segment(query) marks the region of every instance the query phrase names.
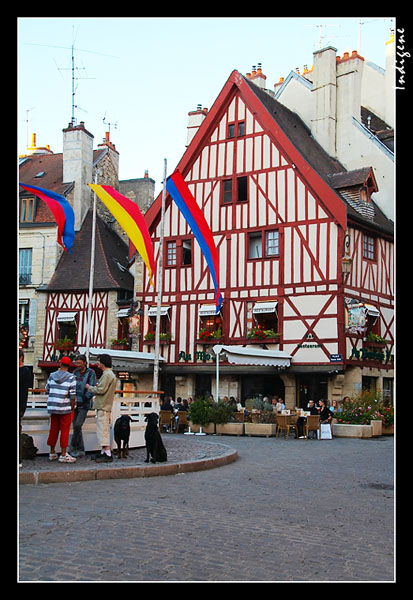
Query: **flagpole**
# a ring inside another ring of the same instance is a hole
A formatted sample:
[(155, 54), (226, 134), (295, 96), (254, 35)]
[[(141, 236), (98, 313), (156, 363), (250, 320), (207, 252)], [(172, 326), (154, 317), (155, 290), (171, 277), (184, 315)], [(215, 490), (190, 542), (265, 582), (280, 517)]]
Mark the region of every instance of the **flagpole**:
[(153, 378), (153, 391), (158, 391), (159, 373), (160, 336), (160, 314), (162, 298), (163, 276), (163, 255), (164, 233), (164, 220), (165, 210), (166, 188), (167, 161), (165, 157), (164, 162), (163, 189), (162, 194), (161, 216), (160, 227), (159, 255), (157, 267), (157, 284), (158, 290), (156, 319), (155, 342), (154, 372)]
[[(92, 311), (93, 289), (94, 274), (95, 252), (95, 244), (96, 222), (96, 193), (94, 193), (93, 206), (91, 249), (90, 269), (89, 280), (88, 312), (88, 319), (86, 350), (86, 358), (87, 364), (89, 364), (90, 346), (90, 342), (92, 322)], [(97, 182), (97, 171), (95, 174), (95, 185)]]

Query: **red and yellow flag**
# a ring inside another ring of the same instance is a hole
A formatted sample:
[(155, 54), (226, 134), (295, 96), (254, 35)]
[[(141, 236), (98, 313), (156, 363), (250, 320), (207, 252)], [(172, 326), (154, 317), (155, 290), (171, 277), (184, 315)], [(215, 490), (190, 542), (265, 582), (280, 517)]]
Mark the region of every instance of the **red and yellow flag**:
[(149, 231), (143, 216), (137, 204), (108, 185), (88, 184), (111, 213), (128, 236), (130, 240), (142, 258), (147, 268), (151, 285), (154, 286), (153, 279), (153, 275), (155, 271), (155, 263), (152, 243), (150, 237)]

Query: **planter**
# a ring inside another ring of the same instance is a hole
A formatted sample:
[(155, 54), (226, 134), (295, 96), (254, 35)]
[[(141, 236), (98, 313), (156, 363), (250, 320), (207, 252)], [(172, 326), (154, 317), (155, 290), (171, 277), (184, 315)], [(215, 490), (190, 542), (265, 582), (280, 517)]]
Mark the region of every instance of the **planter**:
[(334, 437), (362, 438), (372, 438), (372, 425), (342, 424), (332, 424), (332, 433)]
[(129, 345), (123, 344), (112, 344), (111, 347), (111, 349), (116, 350), (130, 350)]
[(382, 421), (380, 420), (371, 420), (370, 423), (372, 427), (372, 435), (373, 437), (377, 437), (382, 435)]
[(388, 426), (382, 425), (382, 435), (394, 435), (394, 425), (390, 425)]
[[(209, 423), (208, 425), (204, 426), (202, 426), (202, 428), (203, 433), (210, 434), (215, 434), (215, 424), (213, 423)], [(188, 426), (189, 426), (192, 433), (198, 433), (200, 432), (200, 428), (201, 426), (199, 424), (195, 424), (190, 421), (188, 421)]]
[(216, 424), (216, 433), (219, 435), (235, 435), (239, 436), (244, 434), (244, 423), (240, 423), (234, 422), (235, 423)]
[(244, 425), (244, 429), (245, 435), (252, 436), (263, 436), (268, 437), (272, 436), (276, 434), (277, 425), (270, 423), (253, 423), (245, 422)]

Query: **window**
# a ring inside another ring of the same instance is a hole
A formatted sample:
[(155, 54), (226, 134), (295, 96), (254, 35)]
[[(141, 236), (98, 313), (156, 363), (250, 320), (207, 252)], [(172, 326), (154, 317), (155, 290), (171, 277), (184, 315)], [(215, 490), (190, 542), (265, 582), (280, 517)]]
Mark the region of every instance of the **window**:
[(241, 176), (223, 180), (222, 185), (221, 191), (222, 195), (222, 204), (228, 204), (234, 201), (239, 202), (244, 202), (248, 201), (248, 176)]
[(364, 235), (363, 242), (363, 257), (368, 259), (370, 260), (374, 260), (376, 259), (375, 252), (375, 238), (374, 238), (370, 236)]
[(257, 258), (262, 258), (262, 232), (254, 232), (249, 235), (249, 255), (248, 255), (250, 259)]
[(171, 242), (167, 242), (167, 266), (175, 266), (176, 264), (176, 243), (177, 242), (173, 241)]
[(276, 231), (267, 231), (265, 234), (265, 254), (267, 257), (272, 256), (279, 256), (279, 232), (275, 230)]
[(188, 240), (183, 240), (182, 247), (182, 264), (185, 265), (191, 265), (192, 263), (192, 240), (190, 239)]
[(20, 215), (20, 222), (34, 222), (34, 208), (35, 198), (22, 198), (20, 208), (21, 206)]
[(166, 266), (174, 267), (179, 266), (187, 266), (192, 265), (192, 239), (185, 239), (187, 240), (168, 241), (166, 244)]
[[(264, 237), (263, 232), (259, 231), (253, 232), (249, 234), (248, 242), (249, 246), (248, 251), (248, 255), (249, 259), (253, 259), (265, 257), (268, 258), (279, 256), (279, 234), (278, 230), (269, 230), (264, 232)], [(264, 240), (264, 248), (263, 245), (263, 238)]]
[(26, 285), (31, 283), (32, 259), (32, 248), (26, 249), (19, 249), (19, 284)]
[(244, 121), (240, 121), (236, 123), (229, 123), (228, 126), (228, 138), (234, 138), (235, 136), (239, 137), (240, 136), (244, 136), (245, 134), (245, 123)]

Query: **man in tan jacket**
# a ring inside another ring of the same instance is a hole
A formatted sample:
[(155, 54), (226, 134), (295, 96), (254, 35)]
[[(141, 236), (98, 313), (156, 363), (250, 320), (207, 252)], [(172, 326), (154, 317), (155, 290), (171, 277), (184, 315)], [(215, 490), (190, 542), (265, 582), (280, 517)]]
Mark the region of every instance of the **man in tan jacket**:
[(96, 462), (110, 462), (114, 459), (111, 454), (110, 443), (110, 432), (111, 414), (116, 385), (116, 377), (111, 368), (112, 364), (111, 356), (107, 354), (103, 354), (98, 357), (97, 365), (102, 371), (102, 375), (95, 386), (86, 385), (85, 387), (94, 395), (94, 400), (93, 407), (96, 411), (96, 432), (99, 444), (102, 448), (101, 453), (96, 456)]

